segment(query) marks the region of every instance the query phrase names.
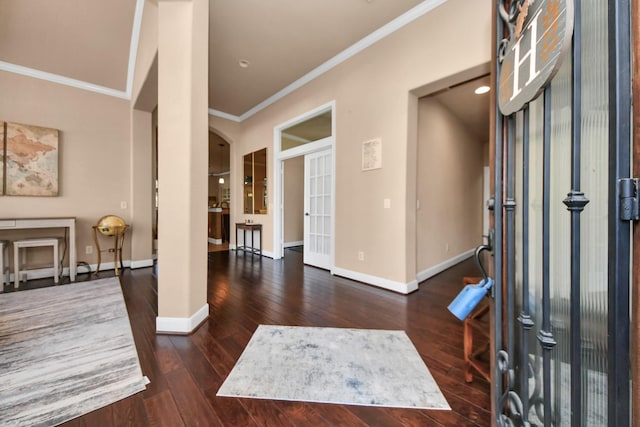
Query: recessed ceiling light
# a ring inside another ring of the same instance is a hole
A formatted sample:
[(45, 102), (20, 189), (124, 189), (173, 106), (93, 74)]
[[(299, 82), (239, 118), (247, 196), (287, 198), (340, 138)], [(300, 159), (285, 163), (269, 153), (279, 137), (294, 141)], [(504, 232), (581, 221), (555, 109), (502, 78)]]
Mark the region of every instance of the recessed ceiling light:
[(490, 87), (488, 86), (481, 86), (476, 89), (475, 89), (474, 93), (477, 94), (482, 94), (486, 93), (490, 91)]
[(247, 68), (250, 64), (250, 62), (248, 60), (245, 59), (239, 60), (238, 65), (243, 68)]

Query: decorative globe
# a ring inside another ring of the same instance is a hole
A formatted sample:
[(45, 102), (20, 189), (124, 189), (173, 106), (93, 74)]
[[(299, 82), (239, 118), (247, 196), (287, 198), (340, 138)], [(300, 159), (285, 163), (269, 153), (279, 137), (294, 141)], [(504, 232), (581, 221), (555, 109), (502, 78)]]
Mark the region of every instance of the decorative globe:
[(124, 228), (126, 228), (126, 224), (124, 220), (120, 217), (115, 215), (106, 215), (99, 219), (96, 225), (97, 230), (102, 234), (106, 236), (112, 236), (121, 233)]

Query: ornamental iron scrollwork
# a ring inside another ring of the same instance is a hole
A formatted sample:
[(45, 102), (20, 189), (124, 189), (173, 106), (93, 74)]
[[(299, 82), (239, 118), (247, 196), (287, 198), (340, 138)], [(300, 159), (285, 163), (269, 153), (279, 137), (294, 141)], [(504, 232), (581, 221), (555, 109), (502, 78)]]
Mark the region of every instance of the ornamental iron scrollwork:
[[(514, 420), (518, 420), (523, 427), (532, 427), (526, 418), (526, 414), (523, 414), (523, 404), (519, 395), (514, 391), (515, 373), (511, 365), (510, 358), (506, 351), (500, 350), (497, 355), (496, 362), (500, 373), (506, 377), (506, 382), (505, 393), (500, 397), (499, 406), (500, 412), (498, 416), (497, 423), (499, 427), (516, 427)], [(508, 417), (507, 413), (511, 413), (512, 417)]]
[[(526, 17), (529, 5), (529, 0), (498, 0), (498, 11), (501, 18), (508, 31), (508, 37), (503, 38), (500, 44), (499, 55), (499, 61), (501, 64), (504, 58), (507, 46), (510, 40), (514, 39), (514, 37), (519, 37), (524, 21)], [(518, 31), (516, 31), (517, 27), (519, 26)]]

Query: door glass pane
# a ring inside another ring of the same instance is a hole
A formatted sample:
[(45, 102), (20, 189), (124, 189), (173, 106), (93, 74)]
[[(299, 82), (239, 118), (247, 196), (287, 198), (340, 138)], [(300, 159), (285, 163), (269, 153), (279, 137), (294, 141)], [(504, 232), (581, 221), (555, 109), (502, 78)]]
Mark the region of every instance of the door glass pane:
[(528, 362), (523, 365), (522, 358), (522, 347), (524, 336), (522, 326), (517, 317), (523, 312), (523, 251), (526, 244), (523, 240), (523, 211), (528, 207), (524, 205), (523, 192), (523, 177), (524, 173), (523, 160), (523, 113), (519, 111), (516, 115), (515, 127), (515, 199), (517, 204), (515, 211), (515, 270), (514, 313), (515, 319), (512, 320), (515, 326), (514, 331), (514, 353), (513, 357), (516, 374), (515, 380), (516, 384), (515, 389), (521, 396), (525, 396), (522, 381), (522, 372), (528, 372)]
[(332, 132), (331, 121), (331, 110), (330, 110), (303, 122), (282, 130), (281, 137), (281, 151), (285, 150), (306, 144), (331, 136)]
[(572, 78), (571, 58), (568, 54), (551, 85), (551, 130), (550, 153), (551, 157), (550, 196), (550, 276), (551, 328), (556, 344), (551, 352), (551, 373), (552, 389), (551, 404), (552, 409), (551, 420), (552, 425), (570, 425), (571, 415), (570, 399), (571, 393), (570, 336), (570, 309), (571, 305), (570, 294), (571, 287), (570, 264), (570, 214), (563, 202), (571, 188), (571, 142), (572, 112), (571, 108)]
[(583, 33), (582, 78), (582, 190), (590, 201), (581, 216), (581, 234), (582, 272), (581, 277), (582, 349), (582, 374), (583, 388), (582, 405), (584, 413), (583, 422), (589, 426), (607, 425), (607, 327), (608, 211), (608, 87), (608, 59), (607, 2), (596, 0), (584, 0), (582, 8)]
[(542, 352), (537, 338), (542, 322), (542, 247), (543, 163), (543, 131), (544, 105), (542, 95), (530, 104), (530, 148), (529, 171), (530, 176), (529, 189), (529, 222), (528, 226), (529, 238), (529, 303), (531, 310), (531, 315), (534, 325), (530, 332), (529, 339), (529, 361), (531, 373), (529, 380), (529, 420), (533, 423), (540, 424), (543, 417), (543, 399)]

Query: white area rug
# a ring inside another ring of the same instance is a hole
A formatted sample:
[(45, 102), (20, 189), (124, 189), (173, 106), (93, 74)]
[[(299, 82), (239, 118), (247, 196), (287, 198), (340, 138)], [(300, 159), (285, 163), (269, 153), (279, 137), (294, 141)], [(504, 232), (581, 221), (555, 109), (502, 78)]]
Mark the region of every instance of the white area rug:
[(111, 278), (93, 281), (18, 292), (0, 294), (0, 426), (47, 426), (56, 425), (122, 399), (145, 389), (145, 380), (142, 375), (127, 313), (118, 278)]
[(231, 372), (217, 393), (218, 396), (318, 402), (356, 405), (449, 410), (449, 406), (426, 366), (406, 334), (402, 331), (393, 331), (260, 325)]

